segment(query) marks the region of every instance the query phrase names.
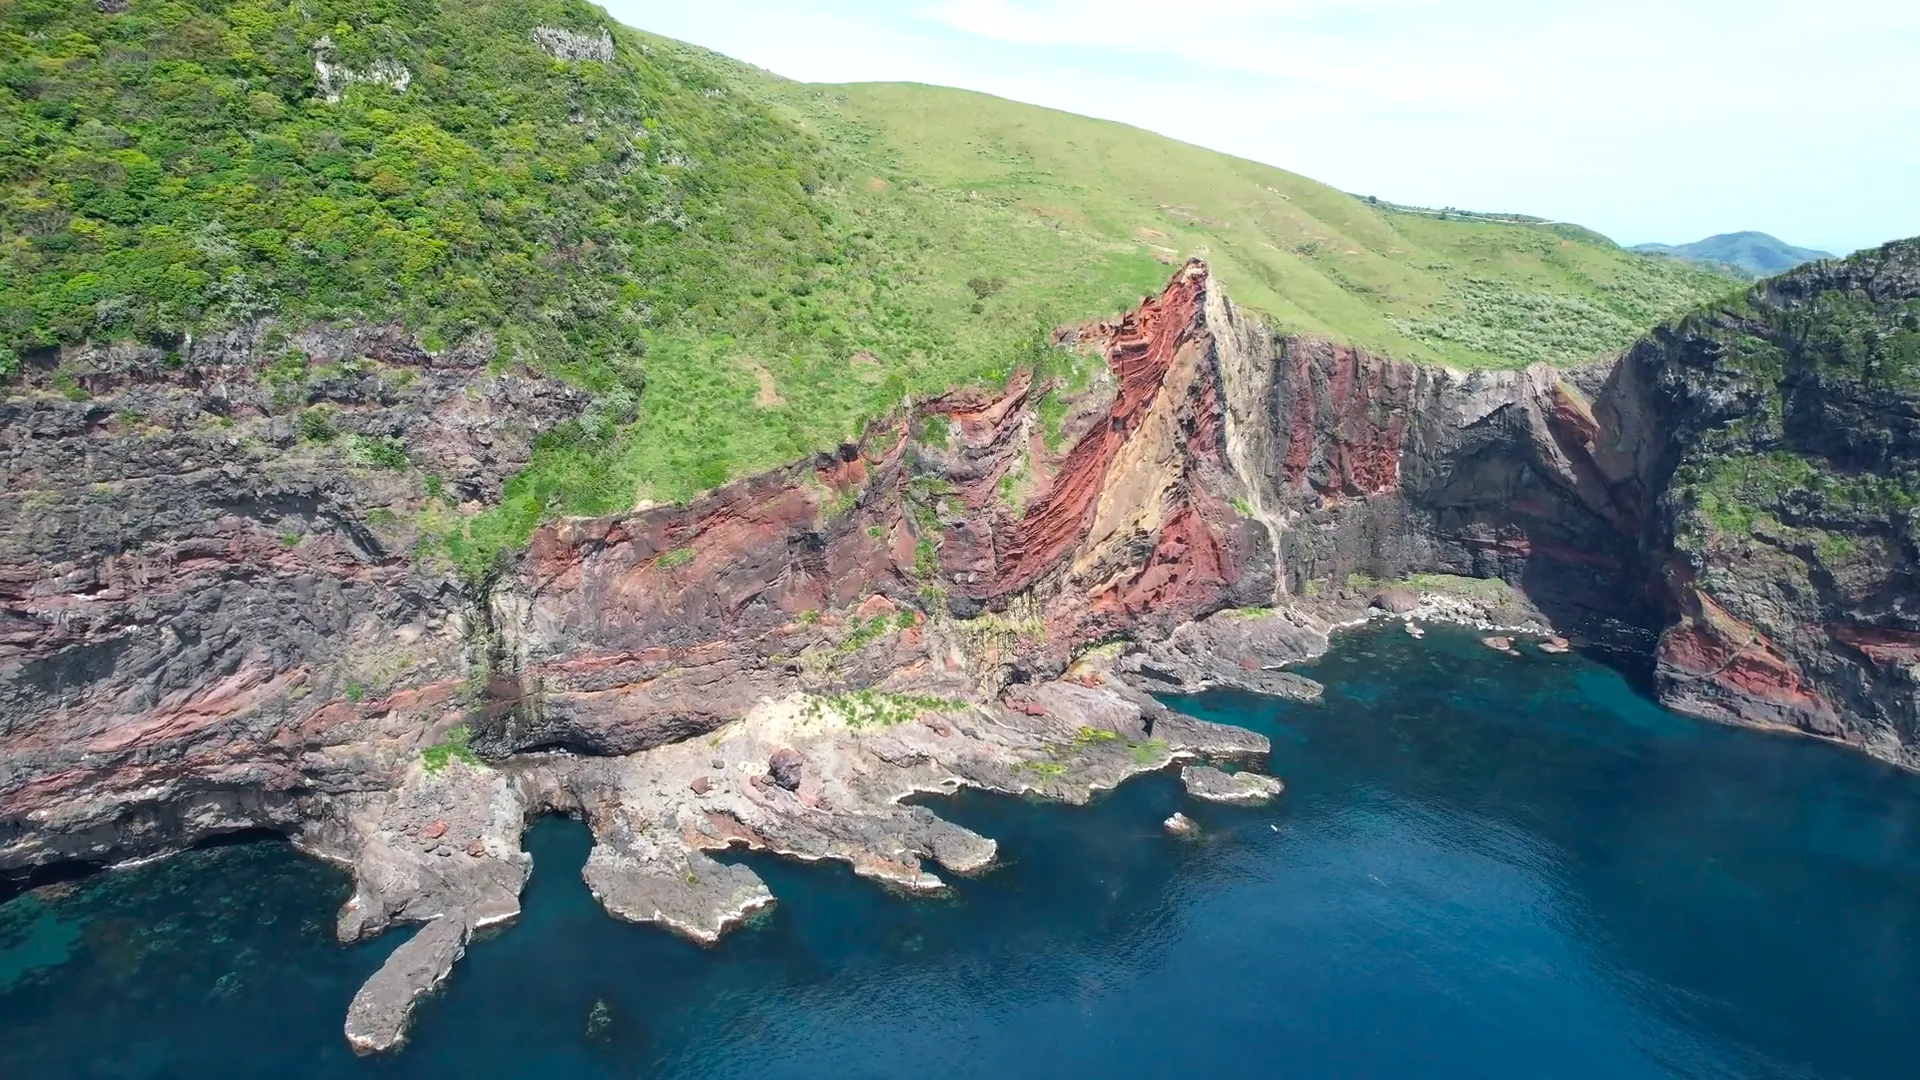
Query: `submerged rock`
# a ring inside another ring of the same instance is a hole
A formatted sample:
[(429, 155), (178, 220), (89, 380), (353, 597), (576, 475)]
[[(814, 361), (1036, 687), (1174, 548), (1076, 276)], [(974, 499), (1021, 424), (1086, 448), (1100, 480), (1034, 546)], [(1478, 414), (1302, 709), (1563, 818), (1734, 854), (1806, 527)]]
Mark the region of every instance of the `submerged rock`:
[(1228, 773), (1209, 766), (1186, 766), (1181, 773), (1181, 780), (1187, 791), (1196, 798), (1216, 803), (1254, 805), (1265, 803), (1281, 793), (1284, 787), (1280, 780), (1259, 773), (1245, 772)]
[(597, 1041), (602, 1041), (606, 1039), (612, 1024), (612, 1014), (608, 1003), (603, 999), (597, 999), (588, 1014), (585, 1032), (588, 1038)]
[(1182, 813), (1177, 812), (1163, 821), (1163, 828), (1169, 833), (1175, 835), (1190, 835), (1198, 828), (1193, 821)]

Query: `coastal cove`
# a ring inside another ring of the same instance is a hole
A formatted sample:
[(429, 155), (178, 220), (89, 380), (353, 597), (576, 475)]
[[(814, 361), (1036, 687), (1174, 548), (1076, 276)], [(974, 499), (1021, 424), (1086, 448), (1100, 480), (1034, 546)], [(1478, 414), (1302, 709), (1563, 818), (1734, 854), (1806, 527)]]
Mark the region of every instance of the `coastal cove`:
[[(1890, 1036), (1920, 1022), (1920, 778), (1836, 747), (1678, 718), (1652, 704), (1617, 673), (1576, 656), (1496, 654), (1468, 632), (1436, 626), (1418, 642), (1391, 626), (1345, 633), (1306, 673), (1327, 687), (1318, 704), (1218, 693), (1171, 703), (1193, 717), (1249, 727), (1272, 740), (1269, 768), (1289, 789), (1267, 808), (1215, 807), (1188, 798), (1171, 772), (1133, 780), (1082, 808), (971, 793), (927, 800), (946, 818), (999, 842), (1000, 865), (932, 897), (906, 898), (857, 879), (843, 866), (744, 856), (780, 902), (710, 949), (605, 916), (578, 877), (590, 842), (581, 825), (548, 817), (527, 833), (536, 866), (519, 921), (479, 936), (443, 991), (420, 1004), (409, 1044), (397, 1054), (356, 1059), (339, 1033), (344, 1005), (405, 934), (342, 948), (332, 940), (333, 914), (353, 889), (345, 874), (271, 842), (221, 846), (20, 896), (0, 907), (0, 1072), (10, 1077), (687, 1077), (1075, 1076), (1084, 1075), (1894, 1077), (1911, 1065)], [(1177, 810), (1200, 823), (1195, 838), (1167, 837), (1159, 822)]]

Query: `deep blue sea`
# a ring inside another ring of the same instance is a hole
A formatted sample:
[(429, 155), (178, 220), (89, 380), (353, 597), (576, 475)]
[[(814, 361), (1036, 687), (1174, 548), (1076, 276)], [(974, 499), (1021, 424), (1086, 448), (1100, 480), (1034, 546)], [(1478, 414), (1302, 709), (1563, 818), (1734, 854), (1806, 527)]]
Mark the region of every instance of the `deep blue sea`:
[[(1352, 634), (1310, 672), (1328, 685), (1325, 703), (1306, 706), (1221, 694), (1182, 707), (1269, 734), (1286, 795), (1254, 811), (1195, 805), (1167, 774), (1143, 778), (1085, 809), (970, 794), (931, 805), (1002, 842), (1004, 865), (930, 901), (895, 897), (839, 869), (751, 859), (781, 900), (759, 923), (706, 950), (602, 915), (577, 877), (589, 843), (578, 823), (544, 820), (526, 838), (537, 864), (521, 921), (475, 944), (442, 993), (420, 1006), (411, 1044), (389, 1058), (356, 1060), (340, 1035), (346, 1003), (399, 937), (342, 949), (329, 933), (347, 878), (271, 842), (224, 846), (15, 898), (0, 909), (0, 1078), (46, 1078), (755, 1078), (1322, 1078), (1917, 1077), (1920, 1060), (1920, 779), (1825, 745), (1696, 723), (1661, 712), (1612, 671), (1578, 658), (1496, 655), (1465, 634), (1438, 630), (1419, 643), (1397, 632)], [(1201, 822), (1197, 839), (1168, 838), (1159, 823), (1177, 809)]]

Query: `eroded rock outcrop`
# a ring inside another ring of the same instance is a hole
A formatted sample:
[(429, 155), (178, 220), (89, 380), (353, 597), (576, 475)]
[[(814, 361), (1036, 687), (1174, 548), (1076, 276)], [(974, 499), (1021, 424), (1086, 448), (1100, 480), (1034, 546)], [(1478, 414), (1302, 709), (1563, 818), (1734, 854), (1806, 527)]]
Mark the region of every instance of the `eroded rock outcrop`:
[(1270, 801), (1284, 790), (1282, 782), (1272, 777), (1250, 772), (1227, 772), (1211, 766), (1191, 765), (1183, 768), (1180, 773), (1182, 784), (1189, 794), (1204, 801), (1235, 805), (1259, 805)]

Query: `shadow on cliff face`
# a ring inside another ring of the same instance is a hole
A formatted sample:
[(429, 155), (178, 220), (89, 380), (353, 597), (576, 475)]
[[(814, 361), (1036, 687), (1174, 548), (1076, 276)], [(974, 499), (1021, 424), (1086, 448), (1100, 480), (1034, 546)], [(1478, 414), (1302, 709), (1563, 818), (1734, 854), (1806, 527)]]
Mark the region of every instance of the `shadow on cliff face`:
[(1637, 692), (1656, 698), (1654, 674), (1657, 647), (1666, 616), (1656, 599), (1648, 594), (1646, 577), (1631, 570), (1596, 573), (1560, 562), (1537, 557), (1528, 560), (1516, 583), (1554, 626), (1572, 634), (1577, 652), (1620, 673)]
[[(112, 863), (84, 860), (63, 860), (58, 862), (0, 872), (0, 905), (4, 905), (27, 892), (43, 888), (71, 885), (113, 868)], [(183, 848), (181, 852), (202, 852), (261, 843), (284, 843), (287, 839), (285, 834), (270, 829), (248, 828), (209, 837)], [(141, 860), (139, 866), (150, 860)]]
[(79, 861), (65, 861), (13, 871), (0, 875), (0, 905), (4, 905), (33, 890), (73, 884), (106, 869), (104, 864)]

